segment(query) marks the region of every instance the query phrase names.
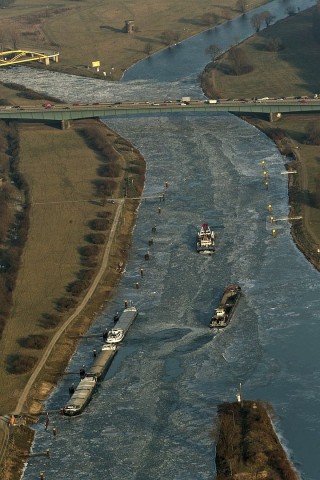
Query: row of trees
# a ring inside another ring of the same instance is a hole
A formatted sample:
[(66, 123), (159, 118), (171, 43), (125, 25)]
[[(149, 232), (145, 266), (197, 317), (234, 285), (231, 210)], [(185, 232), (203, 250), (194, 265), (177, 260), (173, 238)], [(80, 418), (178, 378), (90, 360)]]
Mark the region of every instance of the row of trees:
[(251, 24), (253, 28), (254, 28), (256, 32), (259, 32), (263, 25), (264, 23), (267, 28), (270, 24), (271, 24), (275, 17), (268, 11), (264, 11), (255, 15), (251, 18)]

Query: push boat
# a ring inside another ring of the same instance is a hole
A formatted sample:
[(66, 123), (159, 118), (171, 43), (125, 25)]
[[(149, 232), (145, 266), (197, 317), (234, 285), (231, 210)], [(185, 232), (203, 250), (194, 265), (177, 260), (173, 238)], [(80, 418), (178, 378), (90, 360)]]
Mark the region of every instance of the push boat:
[(238, 284), (233, 284), (225, 287), (224, 292), (219, 304), (218, 308), (215, 309), (215, 313), (212, 318), (210, 322), (210, 328), (218, 328), (216, 329), (225, 328), (229, 324), (236, 307), (241, 296), (241, 288)]
[(112, 344), (119, 343), (124, 337), (124, 331), (121, 329), (113, 329), (109, 331), (106, 341), (107, 344)]
[(216, 251), (215, 250), (215, 232), (211, 229), (207, 223), (204, 223), (201, 227), (199, 231), (197, 233), (197, 252), (203, 254), (211, 254)]

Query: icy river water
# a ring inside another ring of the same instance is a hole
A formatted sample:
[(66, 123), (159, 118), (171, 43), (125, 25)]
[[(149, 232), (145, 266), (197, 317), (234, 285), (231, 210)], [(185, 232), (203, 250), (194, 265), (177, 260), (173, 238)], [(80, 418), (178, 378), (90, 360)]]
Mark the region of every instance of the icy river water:
[[(277, 236), (273, 239), (267, 208), (272, 203), (275, 218), (285, 218), (288, 214), (287, 177), (283, 175), (284, 161), (273, 144), (255, 128), (228, 114), (197, 115), (183, 114), (108, 120), (108, 125), (132, 142), (144, 156), (147, 163), (146, 196), (161, 192), (166, 181), (170, 183), (158, 214), (159, 202), (150, 200), (142, 203), (139, 209), (129, 261), (115, 298), (91, 328), (91, 333), (98, 333), (111, 324), (114, 312), (123, 308), (124, 299), (129, 299), (138, 307), (139, 314), (106, 376), (83, 414), (71, 420), (60, 416), (52, 417), (50, 428), (55, 424), (57, 436), (45, 431), (42, 421), (37, 425), (34, 453), (50, 447), (51, 459), (31, 458), (23, 476), (24, 480), (36, 479), (43, 470), (46, 480), (78, 479), (149, 480), (207, 480), (215, 477), (213, 428), (215, 424), (217, 404), (233, 400), (241, 381), (245, 398), (267, 400), (273, 405), (276, 413), (276, 428), (304, 480), (318, 480), (320, 476), (317, 460), (320, 441), (320, 381), (319, 352), (320, 324), (319, 320), (320, 296), (319, 274), (305, 259), (292, 242), (288, 222), (276, 222)], [(125, 99), (178, 98), (185, 94), (202, 97), (194, 78), (208, 60), (204, 52), (206, 44), (214, 43), (213, 33), (194, 39), (199, 48), (192, 46), (193, 58), (187, 69), (183, 61), (185, 44), (178, 45), (181, 55), (164, 52), (158, 58), (130, 69), (122, 82), (116, 84), (18, 68), (14, 70), (14, 81), (68, 100), (95, 101)], [(209, 329), (208, 323), (225, 285), (239, 282), (244, 293), (230, 326), (215, 336)], [(217, 252), (212, 258), (195, 254), (195, 236), (197, 228), (205, 220), (217, 231)], [(99, 340), (93, 338), (82, 342), (70, 362), (68, 371), (77, 371), (82, 364), (90, 366), (93, 348), (99, 347)], [(68, 386), (79, 377), (68, 375), (59, 384), (47, 404), (48, 409), (59, 409), (68, 399)], [(239, 21), (229, 25), (228, 35), (223, 37), (223, 26), (219, 34), (222, 38), (239, 37)], [(0, 80), (13, 81), (13, 72), (0, 71)], [(269, 174), (269, 189), (265, 190), (262, 160)], [(147, 246), (154, 223), (157, 227), (153, 246)], [(289, 2), (305, 9), (315, 2)], [(269, 4), (280, 10), (287, 1)], [(149, 248), (150, 260), (146, 263), (143, 256)], [(134, 287), (137, 280), (142, 284), (139, 290)], [(140, 279), (141, 266), (146, 274)]]

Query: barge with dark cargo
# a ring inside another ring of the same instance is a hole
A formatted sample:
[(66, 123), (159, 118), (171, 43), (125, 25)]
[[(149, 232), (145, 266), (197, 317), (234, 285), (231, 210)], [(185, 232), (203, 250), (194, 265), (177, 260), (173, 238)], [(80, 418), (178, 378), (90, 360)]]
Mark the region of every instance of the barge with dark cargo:
[(224, 292), (219, 304), (218, 308), (215, 309), (215, 312), (210, 322), (210, 328), (214, 328), (218, 329), (225, 328), (229, 323), (242, 294), (240, 285), (234, 284), (225, 287)]
[[(74, 416), (80, 414), (88, 404), (95, 390), (97, 382), (102, 380), (111, 364), (113, 359), (117, 352), (118, 348), (116, 344), (109, 342), (107, 337), (106, 342), (102, 347), (101, 351), (88, 372), (81, 380), (68, 402), (62, 409), (62, 413), (68, 416)], [(116, 322), (117, 327), (113, 330), (115, 334), (117, 330), (122, 332), (121, 340), (123, 339), (138, 314), (136, 307), (131, 306), (124, 309), (124, 311)]]
[(97, 380), (95, 376), (90, 376), (88, 375), (80, 381), (75, 391), (63, 409), (63, 413), (68, 416), (74, 416), (80, 414), (84, 409), (89, 402), (96, 387)]

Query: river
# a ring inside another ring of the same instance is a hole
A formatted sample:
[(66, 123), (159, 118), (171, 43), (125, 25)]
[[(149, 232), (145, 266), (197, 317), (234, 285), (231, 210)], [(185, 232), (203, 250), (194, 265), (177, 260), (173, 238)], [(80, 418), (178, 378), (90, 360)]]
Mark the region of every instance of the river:
[[(128, 264), (116, 297), (91, 328), (92, 333), (102, 332), (112, 321), (113, 312), (123, 309), (123, 299), (130, 299), (139, 308), (139, 315), (104, 380), (84, 413), (72, 420), (58, 416), (51, 421), (57, 428), (57, 437), (45, 431), (42, 422), (36, 426), (35, 453), (50, 447), (51, 459), (32, 457), (22, 478), (32, 480), (43, 470), (47, 480), (78, 479), (94, 480), (101, 478), (147, 480), (152, 479), (205, 480), (214, 478), (214, 441), (212, 437), (217, 405), (224, 401), (233, 401), (241, 381), (245, 398), (267, 400), (274, 406), (276, 427), (303, 480), (318, 480), (319, 410), (319, 376), (318, 351), (320, 294), (319, 275), (293, 244), (288, 222), (276, 222), (277, 236), (273, 238), (266, 205), (272, 203), (275, 218), (287, 217), (288, 212), (287, 177), (280, 174), (284, 169), (282, 158), (273, 144), (258, 130), (230, 114), (188, 115), (183, 114), (108, 120), (108, 124), (133, 143), (145, 157), (147, 163), (146, 196), (162, 191), (165, 180), (170, 184), (159, 215), (157, 202), (143, 202), (140, 207)], [(203, 41), (196, 37), (177, 47), (177, 59), (172, 63), (172, 52), (162, 52), (150, 62), (142, 62), (130, 69), (122, 82), (115, 84), (43, 72), (39, 73), (25, 67), (15, 69), (14, 81), (68, 100), (96, 101), (123, 99), (178, 98), (185, 94), (200, 98), (201, 93), (194, 79), (207, 61)], [(234, 282), (241, 284), (244, 293), (230, 326), (215, 336), (208, 328), (209, 320), (225, 285)], [(217, 253), (210, 258), (197, 255), (194, 248), (196, 228), (205, 220), (217, 231)], [(92, 348), (97, 346), (97, 339), (88, 339), (80, 344), (68, 367), (68, 371), (77, 371), (82, 364), (90, 366)], [(78, 378), (70, 375), (60, 382), (47, 404), (48, 409), (60, 408), (68, 398), (68, 386)], [(221, 28), (220, 37), (235, 38), (242, 18)], [(186, 47), (191, 60), (187, 69), (178, 59)], [(265, 161), (269, 177), (269, 190), (265, 188), (261, 161)], [(154, 223), (158, 226), (153, 247), (147, 246)], [(13, 81), (13, 73), (0, 71), (0, 80)], [(301, 8), (315, 2), (292, 2)], [(150, 248), (150, 262), (144, 262), (144, 254)], [(141, 265), (145, 272), (144, 279), (139, 278)], [(279, 10), (289, 2), (278, 1)], [(141, 289), (135, 289), (136, 280), (141, 282)], [(192, 50), (193, 40), (199, 46)], [(229, 32), (223, 37), (223, 28)], [(168, 64), (163, 68), (165, 56)]]

